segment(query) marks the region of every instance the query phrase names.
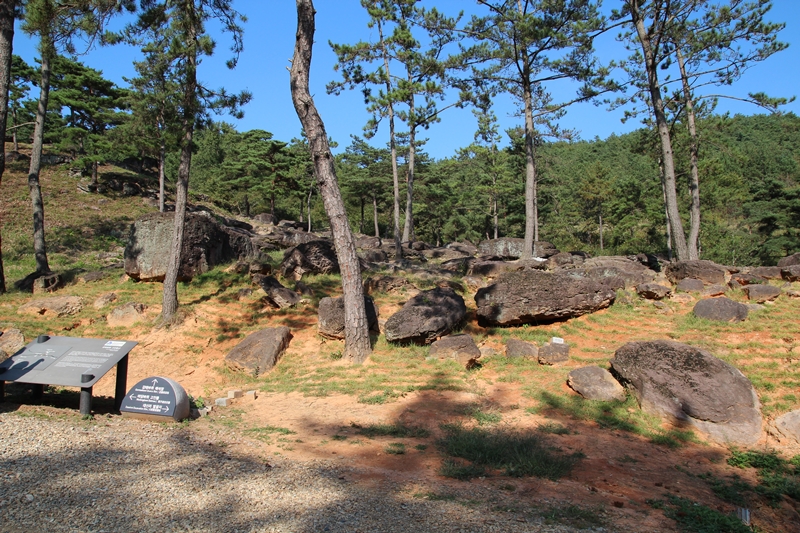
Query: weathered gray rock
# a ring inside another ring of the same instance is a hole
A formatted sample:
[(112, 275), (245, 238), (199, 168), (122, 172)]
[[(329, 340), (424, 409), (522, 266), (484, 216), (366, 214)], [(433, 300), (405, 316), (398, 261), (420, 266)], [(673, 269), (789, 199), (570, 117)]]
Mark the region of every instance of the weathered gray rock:
[(762, 284), (760, 285), (751, 285), (745, 286), (743, 290), (746, 293), (749, 300), (759, 303), (763, 303), (767, 301), (772, 301), (781, 295), (781, 289), (771, 285)]
[(697, 292), (699, 293), (703, 291), (705, 287), (705, 285), (701, 280), (693, 278), (684, 278), (677, 283), (676, 290), (682, 292)]
[(333, 244), (325, 240), (315, 240), (306, 243), (300, 244), (286, 251), (283, 260), (279, 266), (279, 270), (284, 278), (292, 278), (299, 280), (304, 274), (330, 274), (339, 272), (339, 264)]
[(9, 356), (14, 354), (25, 346), (26, 344), (24, 336), (19, 329), (11, 328), (2, 332), (2, 336), (0, 336), (0, 349)]
[[(333, 298), (329, 297), (320, 299), (318, 313), (318, 331), (321, 336), (333, 339), (345, 339), (345, 320), (344, 297)], [(372, 298), (365, 296), (365, 309), (369, 330), (374, 331), (378, 331), (378, 310)]]
[(386, 340), (390, 342), (404, 342), (429, 343), (449, 333), (454, 328), (463, 321), (466, 315), (466, 308), (463, 298), (450, 289), (436, 288), (431, 290), (423, 291), (418, 294), (405, 303), (401, 309), (387, 320), (384, 329)]
[(800, 410), (795, 410), (784, 414), (775, 419), (774, 428), (778, 434), (778, 436), (800, 444)]
[(751, 445), (758, 441), (761, 435), (762, 419), (758, 397), (750, 381), (738, 370), (702, 349), (671, 341), (661, 340), (648, 342), (630, 342), (619, 348), (611, 362), (613, 372), (621, 382), (630, 388), (644, 411), (692, 425), (707, 434), (712, 440), (722, 443), (742, 445)]
[(697, 302), (693, 308), (693, 312), (697, 317), (705, 319), (726, 322), (739, 322), (745, 320), (748, 315), (748, 311), (747, 306), (724, 297), (714, 298), (703, 299)]
[(670, 263), (666, 266), (665, 271), (667, 278), (673, 283), (677, 283), (681, 280), (687, 278), (692, 278), (701, 280), (706, 283), (713, 284), (724, 284), (727, 271), (725, 268), (711, 261), (705, 260), (693, 260), (691, 261), (678, 261)]
[(783, 268), (795, 265), (800, 265), (800, 252), (799, 252), (783, 258), (778, 261), (777, 266)]
[(538, 350), (538, 363), (545, 365), (552, 365), (567, 362), (569, 358), (570, 349), (568, 344), (561, 342), (547, 342)]
[(81, 298), (76, 296), (61, 296), (57, 297), (44, 298), (32, 300), (18, 308), (18, 313), (23, 314), (27, 314), (60, 317), (79, 313), (83, 307), (83, 302)]
[(584, 256), (567, 252), (561, 252), (551, 256), (547, 260), (547, 268), (551, 270), (567, 266), (576, 265), (582, 265), (585, 260)]
[(467, 255), (472, 256), (476, 255), (478, 252), (478, 247), (473, 244), (469, 242), (465, 241), (466, 242), (456, 242), (447, 244), (446, 248), (457, 250)]
[(93, 304), (94, 308), (99, 309), (111, 304), (118, 299), (117, 294), (113, 292), (109, 292), (103, 294), (97, 298)]
[[(244, 231), (222, 226), (210, 216), (198, 213), (187, 213), (186, 218), (180, 269), (177, 277), (181, 281), (189, 281), (195, 276), (227, 262), (252, 256), (255, 250), (249, 236)], [(174, 227), (174, 213), (149, 213), (132, 224), (128, 243), (124, 251), (126, 273), (133, 279), (143, 281), (163, 281), (166, 273), (172, 242)]]
[(568, 375), (568, 386), (585, 398), (590, 400), (605, 401), (623, 401), (626, 395), (624, 389), (608, 370), (602, 368), (597, 366), (589, 366), (572, 370)]
[(791, 282), (800, 281), (800, 265), (791, 265), (786, 267), (782, 267), (781, 273), (784, 280)]
[(364, 282), (364, 291), (367, 294), (382, 293), (409, 292), (416, 293), (420, 290), (406, 278), (400, 277), (382, 275), (367, 278)]
[(275, 224), (276, 220), (274, 215), (267, 213), (261, 213), (254, 216), (253, 220), (262, 224), (266, 224), (271, 225)]
[(645, 283), (637, 286), (636, 290), (638, 295), (643, 298), (651, 300), (659, 300), (668, 297), (672, 294), (672, 289), (669, 287), (655, 283)]
[(506, 344), (506, 356), (510, 358), (516, 358), (521, 357), (533, 359), (538, 359), (539, 350), (537, 346), (531, 343), (516, 339), (509, 339)]
[(257, 375), (263, 374), (271, 370), (288, 347), (292, 336), (288, 327), (283, 326), (272, 328), (267, 328), (250, 334), (225, 356), (225, 361), (228, 367), (236, 371), (241, 371)]
[[(493, 239), (482, 241), (477, 248), (480, 254), (495, 256), (506, 259), (517, 259), (522, 256), (522, 252), (524, 244), (524, 239), (519, 238), (503, 237), (504, 238)], [(542, 258), (546, 258), (559, 253), (553, 244), (543, 241), (536, 241), (533, 247), (533, 257)]]
[(480, 323), (500, 326), (553, 321), (580, 316), (607, 307), (615, 300), (615, 291), (596, 282), (579, 276), (574, 277), (566, 273), (547, 272), (531, 270), (502, 274), (493, 285), (480, 289), (476, 294), (477, 314)]
[(51, 272), (51, 273), (36, 276), (32, 281), (31, 292), (34, 294), (52, 293), (66, 286), (64, 278), (60, 274)]
[(749, 274), (762, 278), (770, 280), (777, 280), (781, 279), (781, 267), (778, 266), (774, 267), (770, 267), (760, 266), (762, 267), (757, 267), (750, 270)]
[(146, 307), (143, 303), (129, 302), (114, 309), (106, 316), (106, 320), (109, 326), (114, 327), (119, 327), (121, 326), (128, 327), (142, 320), (145, 316)]
[(106, 273), (99, 271), (94, 271), (81, 274), (77, 277), (77, 281), (81, 283), (91, 283), (101, 281), (106, 278)]
[(728, 286), (721, 284), (712, 284), (706, 287), (705, 287), (701, 294), (702, 296), (707, 298), (721, 296), (728, 292)]
[(368, 250), (359, 251), (358, 255), (361, 259), (370, 263), (382, 263), (388, 261), (388, 254), (384, 251), (380, 249), (366, 249)]
[(517, 266), (513, 263), (502, 261), (475, 261), (470, 264), (467, 274), (471, 276), (478, 276), (493, 279), (498, 277), (502, 274), (515, 271), (517, 270)]
[(459, 334), (455, 335), (447, 335), (432, 343), (429, 352), (430, 357), (441, 360), (450, 359), (454, 359), (467, 368), (472, 368), (477, 364), (477, 360), (482, 356), (481, 352), (470, 335), (464, 334)]
[[(736, 273), (731, 275), (731, 279), (728, 285), (732, 288), (736, 288), (756, 284), (762, 284), (767, 282), (767, 278), (752, 272), (747, 273)], [(778, 280), (780, 278), (780, 269), (777, 269)], [(768, 267), (771, 268), (778, 268), (776, 267)]]
[(443, 261), (441, 262), (470, 257), (471, 256), (457, 249), (453, 249), (444, 247), (434, 247), (422, 251), (422, 253), (426, 259), (430, 260)]
[(582, 272), (585, 277), (599, 281), (616, 289), (636, 286), (645, 283), (653, 282), (657, 273), (634, 257), (620, 256), (603, 256), (601, 257), (586, 258), (578, 271)]
[(300, 295), (284, 286), (275, 278), (271, 276), (265, 276), (257, 274), (253, 278), (253, 282), (259, 285), (265, 293), (268, 304), (279, 309), (289, 308), (297, 305), (301, 299)]
[(383, 245), (382, 241), (379, 237), (369, 236), (362, 235), (355, 239), (355, 244), (356, 248), (361, 249), (379, 249)]

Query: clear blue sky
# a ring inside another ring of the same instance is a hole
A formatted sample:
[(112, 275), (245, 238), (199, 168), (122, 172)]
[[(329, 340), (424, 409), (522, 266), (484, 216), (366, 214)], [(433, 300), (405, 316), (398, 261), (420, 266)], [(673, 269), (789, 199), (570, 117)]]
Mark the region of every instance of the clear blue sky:
[[(253, 93), (253, 101), (245, 107), (245, 117), (238, 121), (226, 116), (220, 119), (234, 123), (238, 130), (264, 129), (273, 133), (277, 139), (287, 140), (300, 135), (300, 125), (290, 99), (288, 65), (293, 52), (296, 23), (295, 1), (289, 0), (234, 0), (234, 6), (249, 18), (245, 26), (245, 47), (236, 70), (225, 69), (224, 62), (230, 58), (230, 41), (224, 34), (217, 37), (217, 52), (213, 57), (204, 59), (199, 69), (199, 78), (211, 88), (224, 87), (231, 93), (246, 89)], [(339, 76), (332, 70), (336, 60), (327, 42), (354, 43), (360, 40), (374, 40), (377, 36), (367, 26), (367, 15), (358, 0), (316, 0), (317, 27), (311, 75), (311, 90), (330, 136), (340, 144), (337, 152), (349, 144), (351, 134), (361, 135), (363, 126), (369, 118), (359, 91), (351, 91), (338, 96), (326, 94), (325, 85)], [(724, 89), (727, 94), (746, 96), (748, 92), (764, 91), (773, 96), (800, 95), (800, 0), (775, 0), (769, 20), (787, 23), (780, 35), (781, 40), (790, 44), (789, 48), (750, 69), (736, 85)], [(475, 119), (469, 110), (450, 109), (442, 114), (442, 121), (422, 134), (430, 140), (424, 149), (435, 158), (447, 157), (472, 142), (475, 129)], [(623, 133), (639, 127), (639, 122), (620, 123), (621, 111), (611, 112), (588, 103), (572, 106), (561, 123), (563, 127), (579, 130), (582, 139), (604, 138), (614, 133)], [(139, 55), (136, 49), (119, 46), (92, 50), (78, 59), (103, 72), (106, 77), (124, 86), (123, 77), (134, 76), (132, 61)], [(461, 0), (423, 0), (423, 5), (436, 7), (444, 13), (454, 14), (461, 9), (476, 12), (475, 2)], [(521, 124), (520, 118), (513, 116), (514, 104), (505, 96), (496, 100), (496, 112), (503, 129)], [(18, 31), (15, 37), (14, 51), (31, 64), (36, 56), (35, 43)], [(760, 112), (755, 106), (723, 100), (718, 107), (718, 112), (750, 114)], [(599, 52), (608, 57), (624, 57), (622, 46), (610, 38), (597, 44)], [(371, 143), (383, 146), (389, 139), (383, 126)], [(795, 102), (784, 109), (800, 115), (800, 102)], [(605, 7), (616, 7), (620, 0), (605, 0)], [(566, 89), (552, 87), (553, 92)]]

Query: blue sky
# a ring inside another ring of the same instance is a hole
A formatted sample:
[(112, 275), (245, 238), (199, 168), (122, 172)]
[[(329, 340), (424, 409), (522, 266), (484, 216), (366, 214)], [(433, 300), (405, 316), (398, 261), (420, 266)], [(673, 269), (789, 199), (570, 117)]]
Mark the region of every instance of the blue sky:
[[(300, 136), (300, 125), (290, 99), (288, 65), (293, 52), (296, 23), (295, 1), (289, 0), (234, 0), (234, 7), (249, 18), (245, 27), (245, 47), (236, 70), (229, 70), (223, 65), (229, 57), (230, 40), (224, 35), (216, 36), (217, 52), (213, 57), (204, 59), (199, 70), (199, 78), (210, 87), (225, 87), (230, 93), (246, 89), (253, 93), (253, 101), (245, 107), (245, 117), (237, 121), (228, 116), (219, 118), (232, 123), (241, 131), (258, 128), (272, 132), (277, 139), (286, 140)], [(311, 90), (330, 136), (339, 144), (338, 152), (350, 143), (350, 135), (362, 135), (362, 129), (369, 117), (359, 91), (350, 91), (338, 96), (326, 94), (325, 85), (339, 76), (334, 70), (335, 57), (327, 42), (348, 43), (376, 39), (375, 32), (367, 27), (368, 16), (358, 0), (316, 0), (317, 27), (311, 75)], [(726, 94), (743, 97), (749, 92), (763, 91), (773, 96), (800, 96), (800, 0), (775, 0), (769, 20), (787, 23), (779, 38), (790, 45), (788, 49), (751, 68), (737, 84), (725, 88)], [(475, 120), (470, 110), (449, 109), (442, 114), (442, 121), (423, 133), (429, 140), (424, 150), (436, 158), (448, 157), (474, 140)], [(586, 103), (572, 106), (561, 122), (562, 127), (579, 130), (582, 139), (601, 138), (630, 131), (641, 124), (635, 120), (621, 124), (622, 110), (611, 112), (604, 107)], [(128, 47), (95, 48), (77, 59), (102, 71), (106, 77), (124, 86), (123, 77), (134, 76), (132, 61), (138, 57), (138, 50)], [(514, 104), (504, 95), (495, 101), (497, 115), (502, 129), (520, 125), (522, 119), (513, 116)], [(454, 14), (461, 9), (476, 12), (475, 2), (451, 0), (424, 0), (423, 5), (436, 7), (444, 13)], [(14, 51), (31, 64), (36, 56), (35, 43), (18, 31), (15, 37)], [(755, 106), (721, 99), (717, 111), (750, 114), (760, 112)], [(610, 37), (597, 44), (599, 55), (606, 57), (624, 57), (624, 49)], [(383, 127), (371, 142), (378, 147), (388, 141), (387, 128)], [(783, 109), (800, 115), (800, 102), (795, 102)], [(615, 7), (619, 0), (606, 0), (605, 7)], [(552, 92), (568, 91), (568, 87), (551, 87)]]

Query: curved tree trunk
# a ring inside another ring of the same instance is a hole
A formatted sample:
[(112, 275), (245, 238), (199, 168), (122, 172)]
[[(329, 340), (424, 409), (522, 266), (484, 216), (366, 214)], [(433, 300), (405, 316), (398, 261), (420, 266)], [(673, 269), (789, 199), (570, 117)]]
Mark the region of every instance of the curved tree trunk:
[(631, 18), (637, 33), (643, 52), (650, 96), (661, 146), (666, 209), (678, 260), (685, 260), (689, 259), (689, 254), (677, 200), (675, 169), (673, 152), (668, 122), (666, 116), (657, 73), (658, 67), (653, 50), (651, 39), (644, 25), (644, 20), (637, 2), (629, 2)]
[(33, 230), (34, 252), (36, 264), (36, 271), (43, 274), (50, 272), (46, 250), (44, 223), (44, 210), (39, 177), (43, 144), (44, 128), (49, 96), (52, 54), (47, 51), (53, 48), (44, 42), (42, 48), (46, 51), (42, 53), (41, 66), (41, 72), (40, 93), (35, 124), (34, 134), (28, 178), (28, 183), (32, 205), (33, 217)]
[(341, 272), (345, 313), (345, 357), (353, 363), (363, 363), (371, 351), (365, 307), (360, 266), (353, 237), (337, 181), (333, 156), (330, 151), (324, 124), (318, 113), (309, 90), (309, 72), (312, 55), (315, 11), (311, 0), (296, 0), (298, 19), (295, 49), (290, 74), (292, 101), (307, 137), (316, 173), (317, 181), (330, 223)]
[[(0, 4), (0, 134), (0, 185), (5, 167), (5, 141), (9, 93), (11, 78), (10, 71), (11, 71), (15, 14), (16, 0), (6, 0)], [(6, 287), (2, 257), (2, 238), (0, 235), (0, 294), (5, 294)]]

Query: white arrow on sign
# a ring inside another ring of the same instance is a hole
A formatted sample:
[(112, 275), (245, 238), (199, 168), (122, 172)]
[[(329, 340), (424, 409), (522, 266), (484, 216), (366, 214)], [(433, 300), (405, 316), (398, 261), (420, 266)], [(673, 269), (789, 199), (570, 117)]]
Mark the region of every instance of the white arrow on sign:
[(158, 380), (157, 379), (153, 379), (152, 383), (154, 387), (158, 384)]

